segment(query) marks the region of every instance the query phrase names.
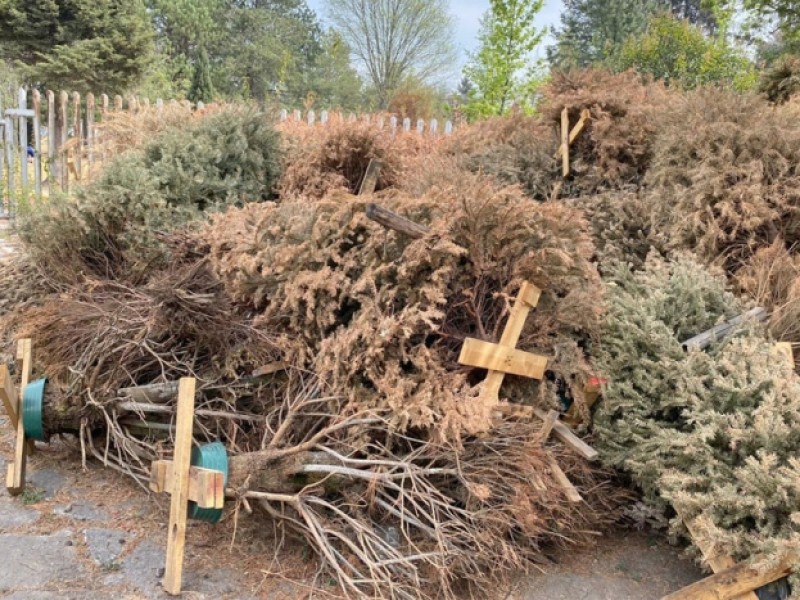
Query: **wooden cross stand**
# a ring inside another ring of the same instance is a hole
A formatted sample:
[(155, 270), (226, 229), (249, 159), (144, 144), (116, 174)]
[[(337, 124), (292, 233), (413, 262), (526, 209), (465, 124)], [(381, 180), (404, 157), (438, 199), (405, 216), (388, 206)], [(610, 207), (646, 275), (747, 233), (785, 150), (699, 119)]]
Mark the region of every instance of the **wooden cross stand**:
[(155, 492), (166, 492), (171, 494), (171, 504), (168, 534), (166, 564), (163, 585), (166, 592), (172, 595), (179, 595), (181, 591), (183, 562), (185, 543), (186, 526), (188, 515), (188, 501), (195, 501), (200, 508), (222, 508), (224, 503), (224, 477), (222, 472), (190, 466), (193, 434), (194, 407), (196, 382), (194, 378), (182, 378), (179, 383), (176, 419), (176, 428), (173, 461), (156, 461), (152, 464), (150, 487)]
[(18, 341), (16, 358), (20, 366), (21, 377), (19, 391), (17, 391), (6, 365), (0, 365), (0, 394), (10, 425), (16, 436), (15, 441), (15, 450), (13, 463), (8, 463), (6, 485), (10, 495), (18, 495), (24, 491), (25, 486), (27, 455), (33, 451), (34, 447), (33, 440), (26, 438), (22, 418), (22, 406), (24, 391), (29, 382), (32, 371), (32, 339), (26, 338)]
[[(557, 411), (551, 411), (548, 415), (533, 407), (517, 406), (501, 402), (499, 398), (499, 391), (506, 374), (512, 374), (541, 380), (547, 367), (548, 357), (522, 351), (516, 348), (530, 310), (536, 307), (542, 291), (531, 283), (526, 281), (522, 285), (513, 306), (499, 343), (491, 343), (469, 338), (465, 340), (459, 358), (460, 364), (489, 370), (481, 392), (481, 398), (487, 400), (502, 413), (517, 413), (527, 416), (535, 415), (543, 420), (542, 443), (549, 437), (551, 431), (575, 451), (590, 460), (597, 458), (598, 453), (574, 434), (567, 425), (559, 421)], [(580, 502), (581, 498), (577, 491), (557, 464), (550, 456), (549, 466), (570, 501)]]

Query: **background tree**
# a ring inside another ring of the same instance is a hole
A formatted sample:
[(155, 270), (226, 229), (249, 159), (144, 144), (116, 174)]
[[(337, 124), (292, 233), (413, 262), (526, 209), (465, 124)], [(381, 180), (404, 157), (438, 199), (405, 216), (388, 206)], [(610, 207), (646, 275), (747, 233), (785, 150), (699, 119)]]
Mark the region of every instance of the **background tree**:
[(688, 22), (666, 14), (652, 18), (646, 32), (638, 36), (633, 36), (624, 44), (614, 62), (617, 69), (634, 68), (641, 72), (675, 85), (690, 88), (705, 84), (720, 83), (730, 85), (738, 89), (748, 89), (754, 87), (757, 81), (754, 67), (745, 54), (727, 43), (723, 36), (707, 37), (700, 28)]
[(470, 57), (470, 62), (464, 70), (466, 76), (475, 86), (466, 108), (467, 115), (472, 118), (483, 116), (504, 114), (514, 102), (523, 105), (528, 105), (538, 82), (537, 63), (531, 60), (531, 54), (540, 43), (545, 33), (544, 29), (537, 28), (534, 23), (536, 16), (544, 5), (544, 0), (490, 0), (490, 10), (482, 17), (478, 51)]
[(207, 103), (212, 101), (214, 96), (213, 83), (212, 85), (209, 60), (205, 48), (201, 48), (199, 52), (197, 63), (196, 63), (191, 87), (189, 91), (188, 98), (191, 102), (196, 103), (200, 102)]
[(328, 0), (328, 13), (331, 21), (349, 44), (356, 59), (363, 66), (369, 82), (373, 86), (379, 108), (386, 108), (393, 93), (409, 77), (413, 76), (424, 82), (430, 82), (435, 76), (444, 77), (456, 59), (453, 41), (454, 23), (449, 13), (447, 0)]
[(0, 4), (0, 57), (20, 65), (20, 75), (31, 85), (84, 92), (105, 90), (123, 92), (140, 79), (152, 57), (153, 37), (151, 27), (142, 0), (4, 0)]
[(577, 67), (584, 67), (605, 62), (615, 54), (630, 36), (642, 33), (646, 28), (649, 20), (658, 10), (657, 0), (565, 0), (565, 6), (561, 16), (561, 27), (552, 31), (557, 43), (548, 49), (548, 59), (552, 66), (562, 69)]

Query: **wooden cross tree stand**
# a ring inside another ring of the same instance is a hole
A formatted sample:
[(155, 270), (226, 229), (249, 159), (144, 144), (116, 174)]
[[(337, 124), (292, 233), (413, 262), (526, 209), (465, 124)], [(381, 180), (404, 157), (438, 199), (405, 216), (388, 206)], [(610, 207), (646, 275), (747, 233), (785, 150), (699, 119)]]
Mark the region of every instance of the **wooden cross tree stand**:
[(30, 380), (32, 369), (32, 340), (27, 338), (18, 340), (16, 358), (21, 374), (19, 392), (17, 390), (6, 365), (0, 365), (0, 395), (10, 426), (15, 433), (15, 450), (13, 462), (8, 464), (7, 471), (6, 487), (11, 495), (19, 495), (24, 491), (25, 487), (27, 456), (35, 450), (33, 440), (26, 437), (23, 425), (22, 408), (25, 389)]
[(181, 591), (186, 528), (189, 501), (195, 502), (199, 508), (221, 509), (224, 504), (224, 474), (220, 471), (191, 466), (195, 393), (196, 382), (194, 378), (183, 378), (179, 381), (174, 452), (172, 461), (156, 461), (152, 462), (150, 488), (156, 492), (166, 492), (171, 494), (171, 503), (167, 543), (166, 564), (163, 585), (166, 592), (172, 595), (180, 595)]
[[(480, 397), (495, 406), (500, 413), (521, 414), (525, 416), (535, 415), (543, 420), (542, 439), (543, 444), (552, 432), (573, 449), (589, 460), (597, 459), (598, 453), (575, 435), (568, 426), (560, 422), (557, 411), (546, 413), (531, 407), (511, 405), (500, 401), (499, 392), (506, 374), (511, 374), (541, 380), (544, 376), (548, 361), (547, 357), (519, 350), (516, 348), (530, 310), (536, 307), (542, 291), (531, 283), (526, 281), (522, 284), (499, 343), (492, 343), (469, 338), (465, 340), (459, 358), (460, 364), (489, 370), (481, 391)], [(570, 501), (581, 502), (582, 498), (552, 456), (548, 455), (548, 460), (551, 470)]]

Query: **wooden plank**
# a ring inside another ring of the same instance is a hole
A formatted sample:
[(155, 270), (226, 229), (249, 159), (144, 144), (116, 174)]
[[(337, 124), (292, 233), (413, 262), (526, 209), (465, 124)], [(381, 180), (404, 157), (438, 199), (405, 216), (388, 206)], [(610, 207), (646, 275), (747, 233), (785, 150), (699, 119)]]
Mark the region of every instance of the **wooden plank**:
[(543, 444), (549, 438), (553, 428), (558, 420), (559, 415), (558, 411), (554, 410), (550, 410), (545, 417), (542, 427), (540, 431), (540, 436)]
[(563, 177), (568, 177), (570, 169), (569, 158), (569, 112), (567, 107), (564, 107), (561, 114), (561, 145), (562, 167), (562, 173)]
[[(29, 179), (28, 170), (27, 149), (28, 145), (27, 132), (27, 116), (19, 113), (18, 127), (19, 129), (18, 134), (19, 140), (21, 188), (23, 194), (27, 194), (27, 190), (30, 184)], [(23, 88), (18, 89), (18, 107), (20, 111), (27, 111), (27, 91)]]
[(776, 565), (762, 572), (757, 571), (747, 563), (739, 563), (727, 569), (688, 586), (676, 592), (663, 596), (661, 600), (733, 600), (745, 593), (750, 592), (769, 584), (789, 574), (800, 556), (786, 557)]
[[(582, 131), (590, 117), (590, 111), (587, 109), (582, 109), (579, 121), (571, 130), (569, 136), (569, 145), (571, 146), (575, 140)], [(555, 158), (560, 158), (564, 147), (560, 146), (555, 155)]]
[(471, 338), (466, 338), (462, 347), (458, 362), (462, 364), (474, 367), (537, 379), (542, 379), (549, 359), (546, 357), (504, 346)]
[(568, 500), (573, 503), (581, 503), (583, 500), (580, 494), (557, 463), (554, 457), (547, 452), (546, 456), (548, 464), (556, 480), (564, 492)]
[(88, 93), (86, 97), (86, 129), (85, 136), (87, 148), (88, 168), (90, 173), (93, 171), (95, 159), (94, 154), (94, 138), (95, 98), (92, 93)]
[(73, 130), (77, 148), (74, 154), (73, 162), (76, 175), (76, 179), (80, 180), (80, 174), (82, 173), (81, 162), (83, 131), (83, 127), (81, 113), (81, 98), (79, 92), (73, 92), (72, 96), (73, 110)]
[[(25, 482), (28, 444), (25, 435), (22, 418), (18, 418), (15, 446), (14, 462), (8, 465), (7, 480), (7, 489), (11, 495), (18, 495), (24, 490)], [(17, 398), (17, 414), (20, 415), (22, 400), (25, 388), (29, 382), (32, 369), (32, 342), (30, 338), (19, 340), (17, 347), (17, 359), (22, 361), (20, 389)]]
[(34, 89), (32, 93), (32, 100), (34, 116), (32, 124), (33, 128), (34, 144), (34, 189), (37, 200), (42, 197), (42, 182), (41, 151), (42, 147), (41, 140), (41, 129), (40, 125), (41, 105), (41, 96), (39, 90)]
[(376, 159), (371, 159), (367, 168), (359, 190), (358, 195), (365, 195), (374, 193), (380, 172), (383, 166), (382, 162)]
[(402, 233), (414, 239), (420, 239), (430, 231), (428, 227), (421, 225), (410, 220), (389, 210), (372, 203), (366, 205), (366, 214), (368, 218), (380, 224), (385, 227)]
[(283, 361), (277, 361), (275, 362), (266, 364), (254, 370), (252, 374), (253, 378), (261, 377), (279, 372), (284, 370), (288, 368), (288, 364)]
[(180, 595), (181, 589), (186, 527), (190, 461), (194, 412), (195, 387), (196, 383), (194, 378), (180, 378), (177, 405), (175, 444), (174, 449), (172, 479), (168, 481), (168, 489), (171, 494), (171, 502), (165, 570), (163, 585), (166, 592), (172, 595)]
[(63, 149), (67, 142), (68, 136), (68, 123), (67, 114), (68, 96), (67, 92), (62, 90), (59, 95), (59, 102), (57, 116), (57, 122), (60, 127), (60, 142), (58, 147), (59, 151), (60, 173), (61, 178), (60, 183), (63, 192), (68, 192), (69, 186), (69, 176), (67, 164), (67, 152)]
[[(688, 520), (676, 504), (674, 508), (686, 527), (694, 543), (701, 552), (705, 561), (713, 573), (719, 573), (735, 566), (736, 562), (732, 557), (718, 551), (714, 544), (703, 534), (703, 522), (701, 517)], [(758, 600), (757, 595), (753, 591), (749, 591), (735, 597), (734, 600)]]
[(0, 396), (11, 426), (15, 432), (18, 426), (17, 405), (17, 394), (13, 379), (10, 374), (7, 365), (1, 363), (0, 368)]
[[(553, 427), (553, 433), (557, 436), (568, 446), (588, 460), (595, 460), (598, 456), (598, 452), (577, 436), (568, 426), (558, 420)], [(539, 409), (534, 408), (533, 413), (539, 418), (543, 420), (548, 416)]]
[[(223, 472), (192, 466), (189, 470), (189, 480), (188, 499), (197, 503), (200, 508), (224, 508), (224, 476)], [(150, 490), (157, 493), (168, 491), (168, 483), (174, 478), (172, 461), (161, 460), (151, 463), (151, 475), (149, 485)]]
[[(522, 285), (512, 308), (499, 344), (506, 347), (515, 348), (518, 342), (530, 309), (537, 305), (541, 292), (537, 287), (526, 280)], [(488, 373), (483, 387), (482, 394), (490, 398), (499, 399), (499, 390), (504, 378), (505, 374), (499, 371), (492, 370)]]

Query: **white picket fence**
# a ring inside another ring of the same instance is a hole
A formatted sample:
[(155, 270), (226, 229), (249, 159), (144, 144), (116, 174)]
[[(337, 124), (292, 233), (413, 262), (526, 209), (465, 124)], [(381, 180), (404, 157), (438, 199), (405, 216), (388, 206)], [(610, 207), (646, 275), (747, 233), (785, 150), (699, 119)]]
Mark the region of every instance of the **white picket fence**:
[[(108, 157), (103, 141), (103, 123), (110, 114), (122, 111), (137, 112), (151, 108), (150, 100), (143, 98), (88, 94), (83, 98), (77, 93), (47, 91), (43, 98), (38, 90), (19, 89), (16, 106), (4, 108), (0, 100), (0, 214), (0, 218), (12, 217), (20, 200), (35, 201), (60, 191), (68, 193), (71, 187), (84, 181), (97, 171)], [(445, 121), (442, 127), (437, 119), (427, 121), (420, 119), (413, 125), (410, 119), (383, 114), (343, 115), (333, 111), (322, 110), (318, 115), (313, 109), (303, 114), (299, 109), (291, 113), (284, 109), (278, 114), (281, 120), (303, 121), (312, 126), (323, 126), (335, 119), (369, 122), (379, 129), (388, 128), (393, 134), (400, 131), (432, 136), (453, 134), (454, 126), (450, 120)], [(165, 103), (159, 99), (154, 102), (155, 110), (161, 110)], [(198, 103), (196, 109), (204, 109), (203, 103)]]
[[(381, 130), (388, 126), (393, 135), (399, 130), (406, 132), (416, 132), (417, 134), (435, 136), (440, 134), (451, 135), (454, 129), (452, 121), (446, 120), (440, 133), (440, 122), (435, 118), (428, 121), (419, 118), (414, 124), (410, 118), (400, 119), (395, 115), (388, 116), (381, 114), (374, 115), (366, 113), (359, 116), (351, 113), (344, 119), (348, 122), (355, 122), (359, 120), (373, 124), (377, 128)], [(324, 126), (331, 121), (332, 114), (323, 109), (318, 115), (314, 110), (307, 111), (305, 115), (297, 109), (291, 113), (284, 108), (280, 113), (280, 121), (291, 119), (298, 122), (304, 122), (310, 126), (319, 125)], [(338, 117), (340, 113), (335, 113)]]

